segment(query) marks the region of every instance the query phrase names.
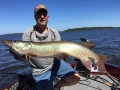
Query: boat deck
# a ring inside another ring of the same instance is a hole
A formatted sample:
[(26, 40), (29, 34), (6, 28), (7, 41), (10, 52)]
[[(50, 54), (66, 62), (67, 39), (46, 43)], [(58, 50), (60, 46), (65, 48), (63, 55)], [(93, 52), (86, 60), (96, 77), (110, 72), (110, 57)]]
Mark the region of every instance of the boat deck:
[[(97, 70), (92, 69), (90, 72), (90, 74), (98, 75), (96, 76), (99, 78), (95, 79), (96, 78), (85, 79), (87, 78), (82, 76), (83, 72), (79, 71), (78, 71), (80, 75), (80, 79), (81, 78), (79, 82), (80, 83), (75, 84), (75, 85), (63, 87), (65, 88), (62, 90), (120, 90), (120, 79), (119, 77), (117, 78), (107, 73), (106, 75), (102, 75), (104, 74), (102, 73)], [(28, 90), (34, 90), (34, 81), (31, 73), (28, 73), (24, 75), (20, 75), (15, 73), (1, 73), (0, 76), (0, 90), (1, 90), (1, 88), (1, 87), (5, 89), (2, 89), (3, 90), (9, 90), (9, 88), (19, 88), (16, 90), (24, 90), (24, 88), (29, 88), (26, 90), (30, 89)], [(115, 73), (119, 73), (119, 69), (120, 70), (118, 67), (117, 69), (118, 71)], [(111, 70), (114, 71), (112, 70), (113, 68), (112, 66)], [(15, 90), (17, 89), (13, 89), (11, 90)], [(114, 89), (112, 89), (110, 88), (113, 88), (114, 87)], [(115, 88), (119, 88), (117, 89), (115, 89)], [(18, 85), (19, 83), (19, 87)], [(109, 76), (106, 76), (107, 75)]]
[[(77, 84), (70, 86), (69, 86), (63, 87), (65, 88), (61, 90), (120, 90), (120, 84), (120, 80), (115, 80), (115, 82), (111, 81), (113, 80), (108, 77), (109, 76), (103, 75), (99, 75), (97, 79), (92, 78), (88, 79), (84, 78), (86, 77), (80, 76), (80, 78), (81, 78), (79, 82)], [(16, 89), (13, 89), (13, 88), (18, 88), (18, 89), (17, 90), (25, 90), (23, 89), (25, 88), (29, 88), (29, 90), (37, 90), (33, 87), (34, 83), (30, 83), (33, 81), (32, 75), (31, 77), (31, 73), (26, 80), (25, 78), (27, 77), (25, 76), (21, 76), (24, 78), (22, 79), (21, 79), (12, 83), (9, 85), (8, 85), (3, 89), (1, 90), (10, 90), (8, 89), (13, 90), (16, 90)], [(7, 76), (12, 75), (9, 77), (13, 76), (14, 79), (14, 75), (16, 77), (16, 73), (15, 75), (13, 73), (13, 75), (8, 73), (8, 74), (9, 75), (5, 74), (2, 75)], [(111, 85), (112, 86), (117, 86), (119, 89), (111, 89)], [(118, 85), (114, 85), (113, 84), (113, 83), (115, 84), (116, 81)], [(19, 89), (18, 87), (18, 83), (20, 87), (19, 86)], [(7, 82), (9, 79), (8, 77)], [(11, 88), (12, 88), (12, 89), (9, 89)], [(25, 84), (27, 85), (24, 85)], [(21, 86), (22, 85), (24, 86)]]
[[(108, 86), (104, 84), (98, 82), (90, 79), (86, 80), (87, 79), (81, 76), (81, 81), (78, 81), (80, 82), (76, 84), (76, 85), (64, 87), (64, 90), (110, 90), (112, 89)], [(99, 75), (104, 78), (110, 82), (112, 83), (112, 80), (108, 78), (108, 77), (104, 75)], [(101, 81), (99, 78), (97, 80)], [(84, 81), (85, 80), (87, 81)], [(106, 82), (106, 84), (107, 84), (107, 83)]]

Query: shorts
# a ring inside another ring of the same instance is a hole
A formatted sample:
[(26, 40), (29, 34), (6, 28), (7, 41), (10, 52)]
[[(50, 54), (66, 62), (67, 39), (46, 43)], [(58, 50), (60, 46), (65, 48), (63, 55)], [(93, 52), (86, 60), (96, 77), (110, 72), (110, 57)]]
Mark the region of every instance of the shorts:
[(54, 90), (53, 77), (57, 77), (56, 76), (58, 77), (62, 79), (60, 80), (65, 80), (65, 78), (69, 77), (71, 75), (75, 74), (76, 72), (70, 65), (63, 60), (58, 60), (53, 64), (52, 68), (41, 74), (33, 77), (35, 79), (36, 83), (37, 90)]

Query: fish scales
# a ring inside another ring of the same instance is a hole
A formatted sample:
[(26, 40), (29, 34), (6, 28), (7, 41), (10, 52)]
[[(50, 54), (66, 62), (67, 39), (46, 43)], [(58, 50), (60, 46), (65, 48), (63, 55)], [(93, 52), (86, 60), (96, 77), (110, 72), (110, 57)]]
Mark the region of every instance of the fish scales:
[(83, 57), (90, 57), (96, 60), (95, 61), (96, 63), (98, 59), (99, 59), (97, 55), (93, 52), (85, 47), (79, 44), (78, 44), (71, 42), (60, 41), (56, 42), (49, 42), (35, 43), (36, 44), (32, 43), (32, 49), (29, 51), (32, 52), (38, 56), (40, 57), (44, 57), (55, 56), (62, 54), (62, 53), (65, 54), (78, 58)]

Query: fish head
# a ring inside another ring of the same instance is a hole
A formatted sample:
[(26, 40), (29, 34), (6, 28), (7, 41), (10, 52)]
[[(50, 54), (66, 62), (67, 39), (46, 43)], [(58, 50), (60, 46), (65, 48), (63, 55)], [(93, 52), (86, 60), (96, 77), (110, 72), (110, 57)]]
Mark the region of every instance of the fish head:
[(11, 40), (2, 40), (2, 43), (15, 53), (19, 55), (27, 55), (27, 50), (28, 52), (31, 48), (31, 43), (30, 42), (28, 43), (27, 41), (23, 41)]

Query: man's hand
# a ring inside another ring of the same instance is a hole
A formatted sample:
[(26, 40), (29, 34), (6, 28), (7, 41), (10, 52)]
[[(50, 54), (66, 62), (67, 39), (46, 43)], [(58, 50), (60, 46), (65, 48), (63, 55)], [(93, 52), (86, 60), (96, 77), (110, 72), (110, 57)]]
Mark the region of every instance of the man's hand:
[(17, 54), (10, 50), (9, 51), (17, 61), (18, 60), (25, 62), (30, 61), (28, 60), (32, 57), (25, 55), (21, 56)]

